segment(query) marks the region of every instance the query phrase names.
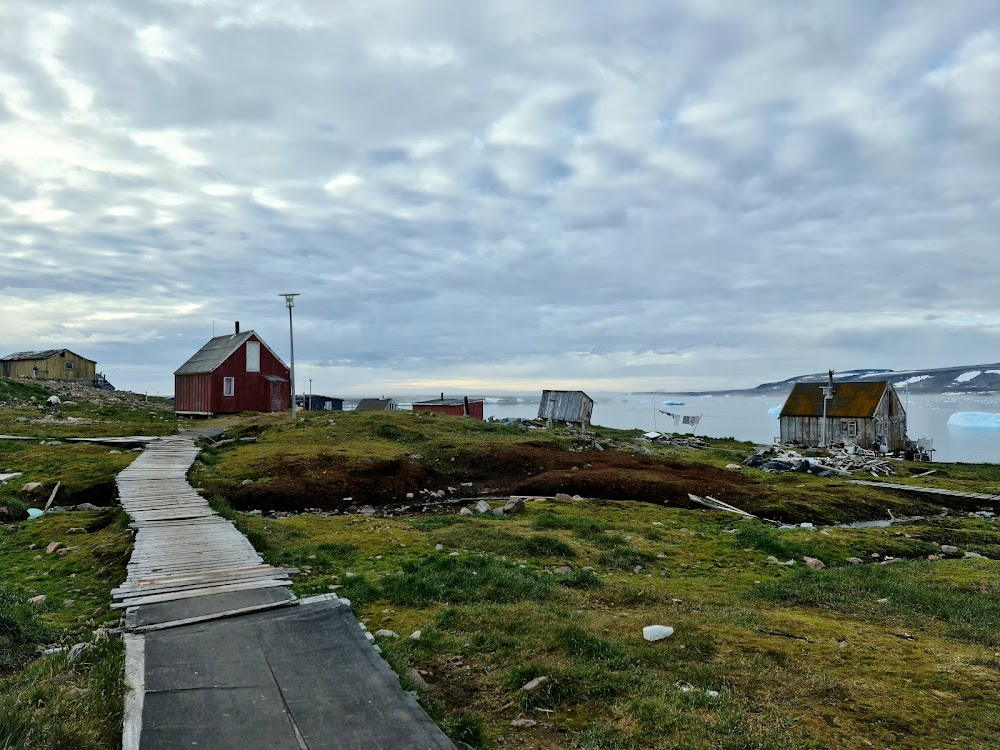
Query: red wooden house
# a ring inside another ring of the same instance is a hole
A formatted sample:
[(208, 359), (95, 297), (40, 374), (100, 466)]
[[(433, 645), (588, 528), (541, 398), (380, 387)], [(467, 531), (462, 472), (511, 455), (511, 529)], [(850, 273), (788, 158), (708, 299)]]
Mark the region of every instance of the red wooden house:
[(175, 372), (175, 413), (179, 415), (208, 415), (251, 411), (272, 412), (290, 409), (290, 391), (289, 368), (260, 338), (254, 331), (240, 332), (237, 322), (235, 333), (212, 338)]
[(432, 412), (456, 416), (468, 416), (474, 419), (484, 420), (484, 403), (483, 399), (455, 398), (445, 399), (443, 393), (440, 399), (413, 403), (412, 410), (418, 412)]

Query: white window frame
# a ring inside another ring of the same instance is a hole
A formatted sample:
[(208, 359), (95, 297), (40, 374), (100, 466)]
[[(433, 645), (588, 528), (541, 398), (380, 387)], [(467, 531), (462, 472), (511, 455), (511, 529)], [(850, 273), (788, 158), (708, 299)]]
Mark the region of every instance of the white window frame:
[(231, 397), (235, 396), (235, 377), (224, 377), (223, 384), (223, 396), (227, 397)]
[(849, 437), (857, 437), (857, 420), (848, 420), (847, 427), (847, 433)]
[[(246, 344), (246, 372), (260, 372), (260, 342), (248, 341)], [(251, 351), (256, 351), (256, 357), (251, 356)]]

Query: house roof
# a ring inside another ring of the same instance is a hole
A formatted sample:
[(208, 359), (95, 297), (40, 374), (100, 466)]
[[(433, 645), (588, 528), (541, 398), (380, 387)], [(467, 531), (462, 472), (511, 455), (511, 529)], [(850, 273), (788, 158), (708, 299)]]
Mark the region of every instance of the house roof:
[[(828, 401), (826, 407), (827, 418), (864, 418), (873, 417), (885, 392), (891, 386), (887, 380), (873, 382), (852, 382), (834, 383), (834, 397)], [(780, 414), (781, 417), (822, 417), (824, 413), (823, 383), (797, 383), (786, 401)]]
[(16, 352), (2, 358), (2, 361), (19, 361), (41, 359), (47, 359), (62, 352), (67, 352), (80, 359), (88, 359), (76, 354), (67, 349), (49, 349), (44, 350)]
[(385, 399), (367, 398), (365, 399), (361, 399), (355, 408), (355, 411), (386, 411), (390, 404), (393, 403), (393, 399)]
[[(464, 398), (448, 398), (446, 399), (435, 399), (417, 402), (414, 402), (414, 406), (420, 405), (425, 406), (464, 406)], [(483, 402), (483, 399), (469, 398), (469, 404)]]
[(253, 335), (286, 369), (288, 367), (281, 359), (253, 330), (229, 334), (212, 338), (177, 370), (173, 374), (182, 375), (211, 373), (220, 366)]

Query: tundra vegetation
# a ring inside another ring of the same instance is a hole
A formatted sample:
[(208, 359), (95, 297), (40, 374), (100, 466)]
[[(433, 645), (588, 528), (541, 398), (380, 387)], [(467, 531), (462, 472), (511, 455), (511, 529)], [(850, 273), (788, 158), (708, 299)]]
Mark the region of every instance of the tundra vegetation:
[[(994, 748), (1000, 723), (994, 708), (1000, 696), (1000, 534), (992, 518), (968, 516), (974, 506), (943, 507), (938, 499), (851, 485), (840, 479), (725, 469), (750, 454), (752, 446), (729, 439), (709, 440), (709, 450), (637, 446), (632, 431), (544, 432), (426, 414), (301, 413), (294, 425), (279, 415), (245, 415), (210, 421), (226, 428), (229, 436), (257, 438), (205, 450), (191, 471), (191, 482), (244, 531), (268, 562), (300, 568), (294, 587), (299, 595), (332, 592), (347, 598), (371, 631), (392, 630), (399, 636), (378, 638), (383, 655), (451, 737), (478, 748), (530, 745), (541, 748)], [(112, 512), (61, 513), (9, 526), (0, 536), (0, 561), (4, 566), (4, 686), (0, 690), (0, 733), (11, 747), (110, 747), (121, 725), (121, 647), (113, 637), (69, 665), (66, 654), (37, 657), (35, 647), (92, 640), (95, 627), (112, 620), (109, 590), (123, 580), (129, 541), (123, 518)], [(9, 496), (36, 506), (59, 476), (82, 489), (112, 478), (129, 457), (69, 445), (1, 444), (0, 470), (24, 471)], [(1000, 491), (999, 467), (942, 464), (931, 478), (908, 478), (928, 468), (902, 463), (900, 481), (988, 492)], [(520, 513), (459, 515), (456, 510), (486, 495), (496, 508), (511, 494), (550, 495), (596, 497), (531, 500)], [(765, 518), (817, 526), (789, 528), (692, 507), (687, 492), (716, 497)], [(888, 516), (923, 515), (924, 519), (887, 527), (849, 528), (833, 524)], [(642, 638), (645, 625), (672, 626), (674, 635), (651, 643)], [(44, 554), (51, 540), (80, 548), (62, 557)], [(18, 492), (25, 480), (44, 483), (38, 497)], [(25, 604), (38, 593), (47, 595), (43, 606)], [(68, 529), (87, 524), (91, 533), (68, 535)], [(806, 557), (824, 562), (821, 571), (806, 566)], [(944, 544), (959, 550), (936, 561)], [(962, 557), (968, 550), (992, 559)], [(369, 504), (376, 515), (356, 513)]]

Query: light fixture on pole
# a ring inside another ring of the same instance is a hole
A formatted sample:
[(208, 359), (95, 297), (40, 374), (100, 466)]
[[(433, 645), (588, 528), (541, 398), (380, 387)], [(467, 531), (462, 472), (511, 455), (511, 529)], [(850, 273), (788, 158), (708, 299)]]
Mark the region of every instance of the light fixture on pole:
[(294, 374), (294, 343), (292, 321), (292, 309), (294, 306), (294, 297), (299, 296), (299, 293), (285, 293), (278, 296), (284, 296), (289, 315), (290, 354), (290, 381), (291, 411), (292, 419), (296, 419), (295, 387)]

